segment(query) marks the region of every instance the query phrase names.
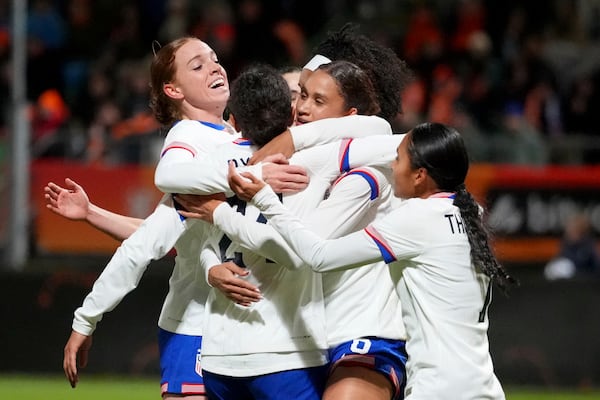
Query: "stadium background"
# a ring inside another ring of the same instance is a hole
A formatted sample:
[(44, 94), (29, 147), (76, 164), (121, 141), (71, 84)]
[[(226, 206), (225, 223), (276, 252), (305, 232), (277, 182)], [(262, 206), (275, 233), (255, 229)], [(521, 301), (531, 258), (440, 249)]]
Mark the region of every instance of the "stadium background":
[[(597, 273), (581, 274), (567, 280), (546, 281), (542, 267), (557, 254), (566, 223), (575, 212), (583, 212), (589, 220), (596, 243), (600, 233), (600, 142), (598, 134), (600, 1), (571, 0), (489, 1), (480, 0), (426, 1), (229, 1), (156, 0), (140, 1), (84, 0), (29, 0), (27, 10), (27, 106), (31, 135), (27, 217), (27, 256), (24, 264), (14, 265), (7, 256), (14, 241), (9, 221), (20, 205), (11, 204), (13, 155), (10, 148), (14, 141), (11, 68), (11, 1), (0, 0), (0, 87), (4, 94), (0, 99), (0, 250), (5, 261), (0, 268), (0, 308), (3, 318), (0, 339), (5, 345), (0, 361), (0, 373), (61, 373), (62, 349), (70, 331), (71, 316), (118, 244), (84, 225), (63, 220), (45, 210), (42, 188), (50, 180), (60, 183), (67, 175), (82, 184), (96, 204), (114, 211), (142, 217), (151, 211), (159, 196), (152, 184), (152, 172), (162, 134), (148, 114), (146, 75), (153, 40), (163, 43), (183, 34), (195, 34), (215, 48), (231, 79), (251, 61), (266, 61), (278, 66), (304, 64), (313, 47), (328, 31), (340, 28), (347, 20), (358, 23), (362, 32), (394, 49), (414, 69), (417, 80), (403, 92), (404, 112), (394, 123), (398, 132), (421, 120), (437, 120), (456, 126), (464, 133), (475, 162), (467, 185), (490, 210), (499, 257), (522, 283), (508, 298), (496, 293), (490, 312), (490, 343), (498, 375), (505, 384), (587, 388), (600, 386), (600, 281)], [(138, 289), (102, 321), (96, 334), (87, 374), (157, 375), (156, 322), (173, 259), (169, 256), (152, 264)]]

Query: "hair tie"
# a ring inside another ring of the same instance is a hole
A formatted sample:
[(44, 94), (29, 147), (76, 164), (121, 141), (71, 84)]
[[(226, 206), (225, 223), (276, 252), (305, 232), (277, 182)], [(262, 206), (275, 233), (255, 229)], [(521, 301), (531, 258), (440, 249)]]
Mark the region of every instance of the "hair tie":
[(318, 67), (322, 65), (331, 63), (333, 61), (323, 55), (317, 54), (303, 67), (303, 69), (307, 69), (314, 72)]
[(152, 50), (155, 57), (156, 57), (157, 52), (161, 49), (162, 46), (161, 45), (157, 40), (153, 40), (152, 43)]
[(464, 183), (460, 183), (462, 184), (457, 185), (453, 191), (456, 192), (467, 192), (466, 187)]

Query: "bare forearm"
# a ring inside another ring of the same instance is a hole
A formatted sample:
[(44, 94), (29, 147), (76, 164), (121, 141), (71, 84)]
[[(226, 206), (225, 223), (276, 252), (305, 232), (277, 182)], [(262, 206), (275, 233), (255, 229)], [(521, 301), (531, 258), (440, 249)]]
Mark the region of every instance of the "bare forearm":
[(86, 217), (86, 222), (95, 228), (103, 232), (120, 241), (127, 239), (141, 224), (143, 220), (138, 218), (130, 217), (115, 213), (102, 208), (93, 204), (90, 204), (88, 215)]

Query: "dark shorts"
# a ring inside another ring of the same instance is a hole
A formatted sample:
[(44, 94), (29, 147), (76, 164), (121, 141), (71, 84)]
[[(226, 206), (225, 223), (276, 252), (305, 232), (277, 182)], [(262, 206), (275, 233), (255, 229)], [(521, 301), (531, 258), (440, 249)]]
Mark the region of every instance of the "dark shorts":
[(194, 336), (178, 334), (159, 329), (159, 344), (161, 375), (161, 394), (168, 393), (186, 395), (205, 395), (204, 381), (200, 363), (200, 353), (202, 340), (202, 336)]
[(210, 399), (225, 400), (279, 400), (283, 399), (304, 400), (320, 400), (323, 394), (327, 372), (327, 366), (291, 370), (250, 377), (229, 377), (204, 371), (204, 376), (207, 388), (207, 394)]
[(364, 337), (345, 342), (329, 350), (330, 370), (330, 374), (337, 366), (362, 367), (371, 369), (380, 373), (390, 380), (394, 388), (395, 392), (394, 399), (399, 399), (403, 398), (406, 376), (406, 367), (407, 355), (405, 347), (405, 341), (386, 339), (375, 337)]

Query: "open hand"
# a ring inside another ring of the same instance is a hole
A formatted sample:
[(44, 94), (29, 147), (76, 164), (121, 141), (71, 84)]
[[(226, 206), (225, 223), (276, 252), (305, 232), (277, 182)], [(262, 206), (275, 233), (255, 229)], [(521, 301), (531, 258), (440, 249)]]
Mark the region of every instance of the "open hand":
[(72, 220), (84, 220), (88, 214), (90, 206), (90, 201), (84, 189), (73, 180), (66, 178), (64, 188), (50, 181), (44, 189), (46, 201), (47, 201), (46, 207), (57, 214)]

